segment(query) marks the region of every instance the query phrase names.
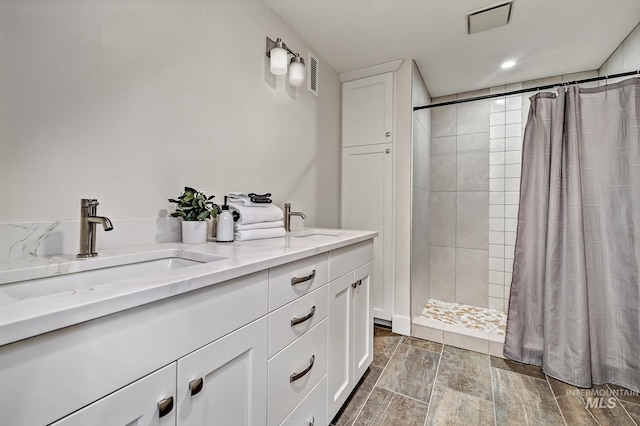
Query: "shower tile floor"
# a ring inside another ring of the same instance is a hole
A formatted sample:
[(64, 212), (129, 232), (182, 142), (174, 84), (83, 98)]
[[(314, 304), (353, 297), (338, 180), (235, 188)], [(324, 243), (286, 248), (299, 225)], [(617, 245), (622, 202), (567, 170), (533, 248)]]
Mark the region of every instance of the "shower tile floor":
[(537, 425), (547, 426), (556, 425), (640, 425), (640, 395), (613, 385), (596, 386), (591, 389), (580, 389), (546, 376), (540, 368), (517, 363), (492, 356), (426, 340), (396, 334), (385, 328), (376, 326), (374, 336), (374, 358), (370, 368), (341, 411), (332, 421), (332, 425), (404, 426), (443, 425)]
[(505, 333), (507, 317), (506, 313), (496, 310), (474, 306), (436, 300), (437, 299), (429, 299), (420, 317), (430, 320), (434, 320), (448, 324), (460, 326), (465, 328), (497, 334), (504, 335)]

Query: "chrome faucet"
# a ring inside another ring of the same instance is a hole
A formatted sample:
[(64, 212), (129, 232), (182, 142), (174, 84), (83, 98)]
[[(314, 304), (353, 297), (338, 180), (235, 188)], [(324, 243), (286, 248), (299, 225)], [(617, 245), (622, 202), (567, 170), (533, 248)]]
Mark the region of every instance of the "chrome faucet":
[(306, 219), (306, 217), (304, 213), (300, 212), (292, 212), (291, 209), (291, 204), (289, 203), (285, 203), (284, 206), (285, 207), (284, 212), (284, 225), (287, 232), (290, 232), (291, 222), (290, 220), (291, 216), (298, 216), (302, 218), (302, 219)]
[(95, 250), (96, 232), (96, 224), (100, 223), (105, 231), (109, 231), (113, 229), (113, 226), (109, 218), (97, 216), (97, 207), (99, 203), (96, 199), (81, 199), (80, 239), (80, 251), (77, 255), (78, 258), (85, 258), (94, 257), (98, 255)]

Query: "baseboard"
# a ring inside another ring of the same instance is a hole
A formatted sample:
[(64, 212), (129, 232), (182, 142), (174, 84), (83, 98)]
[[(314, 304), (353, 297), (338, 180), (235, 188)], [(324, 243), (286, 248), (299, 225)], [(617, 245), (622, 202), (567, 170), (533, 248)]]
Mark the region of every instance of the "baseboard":
[(377, 318), (374, 318), (374, 325), (379, 326), (386, 328), (390, 330), (392, 329), (392, 322), (389, 320), (385, 320)]
[(411, 318), (409, 317), (397, 315), (393, 315), (392, 320), (392, 331), (395, 333), (410, 336), (411, 334)]

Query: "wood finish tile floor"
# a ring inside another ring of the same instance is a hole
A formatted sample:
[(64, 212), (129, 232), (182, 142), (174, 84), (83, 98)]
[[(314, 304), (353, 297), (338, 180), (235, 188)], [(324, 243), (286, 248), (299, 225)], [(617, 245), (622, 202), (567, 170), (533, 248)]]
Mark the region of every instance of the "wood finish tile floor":
[(450, 346), (395, 334), (388, 329), (375, 326), (374, 358), (370, 369), (343, 408), (333, 420), (331, 425), (385, 426), (406, 425), (416, 426), (433, 425), (540, 425), (544, 426), (561, 425), (640, 425), (640, 395), (614, 385), (595, 386), (591, 389), (580, 389), (546, 376), (540, 368), (526, 365)]

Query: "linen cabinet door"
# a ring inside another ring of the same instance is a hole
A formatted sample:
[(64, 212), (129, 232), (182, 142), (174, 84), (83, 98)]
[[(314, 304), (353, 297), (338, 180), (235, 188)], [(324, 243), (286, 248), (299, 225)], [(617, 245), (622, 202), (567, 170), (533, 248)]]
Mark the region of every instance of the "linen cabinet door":
[(179, 426), (231, 425), (238, 426), (266, 426), (267, 410), (267, 350), (268, 322), (267, 317), (263, 317), (178, 360), (178, 396), (177, 413)]
[(376, 318), (391, 321), (393, 312), (393, 270), (392, 266), (393, 252), (393, 216), (393, 155), (392, 144), (375, 145), (342, 149), (341, 227), (347, 229), (359, 229), (376, 231), (380, 234), (373, 241), (373, 262), (371, 297), (373, 313)]
[(372, 286), (372, 263), (369, 263), (356, 270), (354, 279), (356, 285), (353, 289), (353, 372), (353, 382), (357, 383), (363, 375), (371, 363), (373, 358), (373, 315), (370, 300), (370, 294)]
[(347, 399), (353, 388), (352, 356), (353, 322), (352, 310), (353, 302), (352, 289), (354, 275), (352, 271), (329, 283), (328, 346), (329, 353), (328, 374), (328, 418), (332, 419)]
[(393, 133), (393, 83), (394, 75), (390, 72), (345, 82), (342, 86), (342, 141), (343, 147), (352, 146), (357, 146), (392, 142), (394, 140)]
[(140, 379), (125, 387), (52, 424), (52, 426), (171, 426), (176, 425), (175, 408), (175, 390), (176, 365), (173, 363)]

